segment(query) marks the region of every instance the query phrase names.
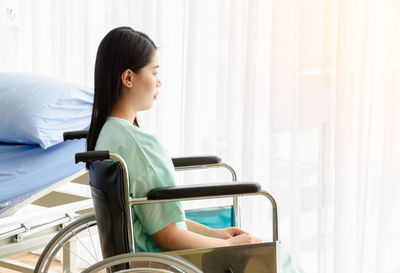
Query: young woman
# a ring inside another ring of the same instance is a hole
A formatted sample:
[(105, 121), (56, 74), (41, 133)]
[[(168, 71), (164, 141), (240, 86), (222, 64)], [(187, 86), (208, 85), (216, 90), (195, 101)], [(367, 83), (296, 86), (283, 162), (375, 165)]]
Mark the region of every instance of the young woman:
[[(108, 150), (121, 156), (128, 166), (131, 195), (135, 197), (144, 197), (150, 189), (157, 187), (175, 186), (174, 175), (174, 168), (170, 156), (154, 136), (148, 134), (141, 130), (136, 119), (137, 113), (151, 108), (158, 94), (158, 88), (162, 85), (157, 75), (158, 63), (155, 43), (145, 34), (134, 30), (128, 27), (121, 27), (112, 30), (104, 37), (99, 46), (96, 59), (95, 70), (95, 90), (92, 119), (87, 142), (87, 150)], [(133, 208), (133, 221), (135, 245), (136, 251), (144, 251), (151, 252), (155, 251), (213, 247), (257, 243), (262, 241), (238, 228), (213, 229), (185, 218), (180, 202), (170, 202), (144, 205), (138, 205)]]

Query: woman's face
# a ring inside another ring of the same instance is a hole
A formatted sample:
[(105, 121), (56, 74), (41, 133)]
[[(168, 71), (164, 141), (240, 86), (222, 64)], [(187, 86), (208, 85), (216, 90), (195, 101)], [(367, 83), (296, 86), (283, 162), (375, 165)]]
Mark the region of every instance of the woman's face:
[(161, 87), (161, 83), (158, 77), (158, 57), (155, 51), (150, 62), (146, 66), (141, 69), (139, 73), (135, 75), (133, 84), (134, 86), (133, 90), (135, 107), (137, 111), (141, 111), (149, 109), (153, 106), (153, 101), (157, 98), (158, 92), (157, 88)]

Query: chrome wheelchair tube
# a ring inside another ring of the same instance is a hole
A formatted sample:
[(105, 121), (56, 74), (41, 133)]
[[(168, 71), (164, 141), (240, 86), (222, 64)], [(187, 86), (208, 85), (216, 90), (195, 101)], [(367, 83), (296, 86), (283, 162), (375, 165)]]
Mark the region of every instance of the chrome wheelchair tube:
[(130, 200), (129, 177), (128, 168), (125, 163), (125, 162), (122, 157), (121, 158), (118, 154), (112, 153), (110, 153), (110, 159), (117, 161), (121, 164), (122, 167), (125, 175), (124, 178), (124, 186), (125, 198), (126, 212), (127, 210), (126, 216), (126, 220), (128, 235), (128, 241), (130, 252), (135, 252), (135, 248), (134, 244), (133, 235), (132, 213), (131, 203)]
[(237, 181), (237, 177), (236, 173), (232, 167), (225, 163), (219, 163), (215, 164), (211, 164), (199, 165), (180, 167), (178, 167), (174, 168), (178, 171), (185, 170), (193, 170), (203, 168), (214, 168), (223, 167), (229, 170), (232, 176), (232, 181)]
[[(235, 182), (237, 181), (237, 175), (234, 169), (229, 165), (225, 163), (219, 163), (215, 164), (211, 164), (199, 165), (180, 167), (179, 167), (174, 168), (178, 171), (190, 170), (194, 170), (204, 168), (221, 168), (219, 167), (225, 168), (229, 170), (232, 176), (232, 181)], [(239, 214), (239, 208), (238, 199), (237, 197), (233, 197), (234, 215), (235, 226), (237, 227), (241, 227), (240, 219)]]
[(194, 197), (180, 198), (168, 199), (152, 200), (148, 200), (146, 197), (142, 198), (128, 198), (131, 200), (129, 201), (131, 205), (146, 204), (163, 202), (184, 201), (193, 200), (206, 199), (221, 198), (230, 197), (249, 196), (258, 195), (262, 195), (268, 198), (271, 203), (272, 207), (273, 221), (273, 241), (277, 241), (279, 240), (278, 233), (278, 225), (277, 206), (276, 202), (272, 195), (265, 191), (261, 191), (253, 193), (238, 194), (216, 195), (210, 196)]

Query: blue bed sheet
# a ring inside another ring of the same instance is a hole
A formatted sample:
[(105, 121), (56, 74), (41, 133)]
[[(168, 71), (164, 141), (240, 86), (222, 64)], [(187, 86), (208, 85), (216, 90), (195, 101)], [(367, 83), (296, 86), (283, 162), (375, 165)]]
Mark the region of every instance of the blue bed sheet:
[(73, 155), (77, 152), (82, 152), (86, 150), (85, 139), (78, 140), (68, 141), (53, 146), (47, 149), (43, 149), (38, 145), (27, 145), (0, 143), (0, 215), (4, 212), (25, 200), (34, 194), (51, 185), (71, 175), (85, 167), (83, 163), (75, 164)]

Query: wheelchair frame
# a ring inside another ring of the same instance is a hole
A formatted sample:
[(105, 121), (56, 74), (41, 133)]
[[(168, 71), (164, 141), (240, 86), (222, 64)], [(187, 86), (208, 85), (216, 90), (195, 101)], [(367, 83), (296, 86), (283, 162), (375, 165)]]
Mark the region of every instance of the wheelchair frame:
[[(76, 162), (82, 161), (87, 162), (110, 159), (119, 163), (122, 168), (125, 205), (126, 215), (125, 213), (129, 252), (135, 257), (135, 252), (131, 208), (132, 205), (146, 204), (164, 202), (217, 198), (257, 195), (262, 195), (270, 200), (272, 207), (273, 226), (272, 229), (273, 242), (257, 244), (272, 255), (266, 264), (272, 272), (280, 272), (279, 253), (277, 206), (275, 200), (268, 192), (260, 190), (261, 186), (256, 183), (230, 183), (220, 184), (215, 187), (215, 185), (186, 186), (153, 189), (147, 193), (147, 197), (139, 198), (131, 198), (129, 194), (129, 182), (128, 169), (124, 161), (119, 155), (111, 153), (107, 151), (98, 151), (94, 152), (81, 153), (76, 154)], [(240, 246), (224, 247), (212, 249), (200, 249), (176, 251), (165, 252), (173, 256), (185, 257), (189, 261), (202, 260), (205, 254), (218, 250), (217, 255), (224, 255), (227, 253), (233, 254), (237, 251), (241, 251)], [(87, 269), (84, 273), (94, 272)], [(230, 248), (236, 249), (230, 252)], [(196, 263), (195, 266), (202, 266)], [(125, 272), (134, 272), (128, 270)], [(261, 255), (258, 255), (259, 260)], [(260, 269), (260, 264), (257, 268)]]
[[(97, 225), (94, 214), (83, 215), (63, 227), (64, 228), (54, 235), (54, 237), (49, 241), (38, 260), (35, 267), (34, 272), (47, 272), (50, 270), (49, 266), (53, 259), (55, 259), (54, 253), (58, 252), (59, 248), (63, 248), (64, 257), (62, 262), (69, 268), (75, 267), (75, 263), (73, 255), (73, 249), (77, 248), (73, 243), (69, 244), (69, 240), (74, 238), (70, 233), (84, 233), (84, 229), (88, 229), (94, 225)], [(173, 158), (175, 169), (177, 171), (197, 170), (213, 168), (226, 168), (230, 173), (232, 178), (232, 182), (237, 182), (237, 176), (235, 170), (228, 164), (220, 162), (220, 158), (214, 157), (214, 163), (209, 163), (212, 162), (206, 159), (210, 157), (193, 157), (188, 160), (193, 162), (191, 164), (187, 164), (187, 158), (183, 157)], [(235, 226), (240, 226), (240, 216), (237, 197), (233, 197), (234, 214), (235, 222)], [(63, 135), (65, 140), (85, 137), (85, 131), (80, 131), (76, 132), (67, 132)], [(201, 163), (197, 162), (199, 158)], [(87, 171), (84, 172), (88, 175)]]
[(158, 199), (149, 199), (149, 197), (137, 198), (131, 198), (129, 195), (130, 190), (128, 180), (129, 182), (128, 169), (124, 160), (120, 156), (116, 154), (110, 153), (108, 157), (113, 160), (119, 162), (123, 168), (124, 176), (124, 186), (126, 210), (130, 212), (127, 215), (128, 219), (127, 220), (128, 239), (130, 251), (134, 252), (133, 232), (132, 217), (132, 212), (130, 208), (133, 205), (146, 204), (164, 202), (183, 201), (203, 199), (208, 199), (228, 197), (233, 197), (255, 195), (261, 195), (269, 199), (271, 203), (273, 210), (273, 241), (278, 241), (278, 229), (277, 206), (275, 199), (269, 193), (265, 191), (261, 191), (248, 193), (226, 194), (203, 195), (191, 197), (185, 197)]
[[(130, 254), (132, 257), (139, 254), (134, 252), (134, 247), (133, 232), (131, 218), (131, 205), (161, 202), (182, 201), (200, 199), (232, 197), (234, 198), (234, 206), (235, 222), (236, 226), (240, 226), (238, 214), (238, 205), (237, 196), (255, 195), (261, 195), (268, 198), (272, 205), (273, 211), (273, 242), (266, 244), (272, 245), (275, 252), (276, 266), (275, 272), (279, 272), (278, 264), (279, 256), (278, 249), (279, 251), (277, 208), (275, 200), (268, 192), (259, 190), (245, 193), (224, 194), (218, 193), (210, 195), (190, 196), (179, 196), (172, 198), (147, 197), (143, 198), (130, 198), (129, 194), (128, 171), (127, 167), (124, 161), (119, 155), (100, 152), (100, 158), (98, 151), (94, 152), (79, 153), (80, 155), (85, 154), (84, 159), (78, 159), (79, 155), (76, 155), (76, 162), (81, 161), (88, 162), (88, 154), (93, 153), (95, 159), (90, 159), (93, 161), (97, 160), (110, 159), (119, 162), (123, 170), (124, 187), (126, 208), (129, 212), (127, 215), (127, 226)], [(187, 161), (179, 163), (178, 161), (186, 158), (176, 158), (178, 164), (174, 161), (176, 171), (191, 170), (207, 168), (212, 168), (223, 167), (229, 170), (232, 176), (232, 180), (234, 183), (224, 185), (227, 189), (238, 180), (235, 172), (232, 167), (224, 163), (220, 163), (220, 158), (217, 163), (210, 164), (206, 162), (202, 164), (195, 163), (191, 165), (186, 162)], [(60, 241), (67, 241), (68, 232), (62, 230), (48, 245), (44, 251), (38, 262), (34, 272), (47, 272), (49, 268), (45, 268), (46, 271), (42, 271), (43, 263), (40, 268), (40, 265), (46, 257), (52, 253), (46, 253), (53, 248), (56, 243), (56, 247), (60, 247)], [(169, 255), (176, 256), (180, 256), (184, 251), (178, 251), (174, 252), (168, 252)], [(69, 225), (70, 227), (79, 223), (84, 223), (80, 219)], [(187, 250), (186, 253), (194, 251)], [(126, 271), (130, 273), (134, 271)], [(94, 216), (87, 216), (89, 218)]]

